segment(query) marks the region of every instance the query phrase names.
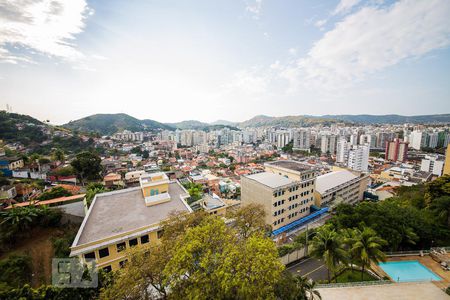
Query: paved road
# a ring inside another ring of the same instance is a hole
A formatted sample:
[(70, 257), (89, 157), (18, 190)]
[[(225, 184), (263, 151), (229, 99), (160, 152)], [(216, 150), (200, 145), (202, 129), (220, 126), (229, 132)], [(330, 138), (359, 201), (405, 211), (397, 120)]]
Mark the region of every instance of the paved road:
[(296, 264), (286, 268), (295, 275), (307, 276), (307, 277), (312, 279), (316, 281), (317, 280), (327, 280), (328, 278), (327, 276), (328, 270), (324, 265), (322, 261), (317, 259), (311, 258), (307, 258), (302, 260)]

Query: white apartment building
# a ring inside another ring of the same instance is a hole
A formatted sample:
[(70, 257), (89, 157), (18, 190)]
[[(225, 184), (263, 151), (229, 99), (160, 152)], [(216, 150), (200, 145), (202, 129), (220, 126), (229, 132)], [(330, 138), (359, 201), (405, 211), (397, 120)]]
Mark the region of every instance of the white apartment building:
[(336, 162), (339, 163), (346, 163), (348, 159), (348, 152), (350, 147), (351, 147), (349, 143), (345, 138), (340, 138), (337, 143), (336, 156)]
[(439, 176), (441, 176), (443, 172), (444, 166), (444, 159), (442, 158), (438, 155), (426, 155), (424, 159), (422, 159), (421, 164), (421, 171), (430, 172), (434, 175)]
[(347, 165), (350, 169), (361, 172), (367, 172), (368, 170), (368, 162), (370, 150), (370, 144), (366, 144), (364, 145), (353, 146), (349, 151), (348, 156), (348, 160)]
[(321, 151), (324, 155), (326, 153), (335, 154), (336, 152), (337, 136), (332, 134), (326, 134), (321, 136)]
[(299, 150), (310, 151), (310, 131), (305, 129), (301, 129), (299, 130), (295, 130), (293, 134), (293, 149)]

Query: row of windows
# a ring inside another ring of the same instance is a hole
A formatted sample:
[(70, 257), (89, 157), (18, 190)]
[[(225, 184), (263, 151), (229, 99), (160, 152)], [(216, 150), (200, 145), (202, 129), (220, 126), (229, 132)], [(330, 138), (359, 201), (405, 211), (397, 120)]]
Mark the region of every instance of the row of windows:
[(310, 173), (308, 174), (306, 174), (302, 176), (302, 180), (304, 180), (312, 178), (314, 175), (315, 174)]
[(314, 184), (314, 182), (312, 181), (310, 181), (306, 183), (302, 183), (301, 186), (303, 188), (307, 187)]
[(284, 218), (282, 218), (278, 220), (274, 222), (273, 223), (274, 227), (275, 226), (283, 222), (284, 222)]
[(276, 202), (272, 205), (275, 207), (280, 206), (278, 205), (283, 205), (285, 202), (285, 200), (280, 200)]
[(273, 197), (278, 197), (284, 195), (285, 193), (285, 191), (283, 190), (279, 190), (281, 191), (276, 191), (273, 195), (275, 196)]
[(297, 208), (299, 204), (297, 203), (293, 204), (288, 207), (289, 210)]
[(276, 216), (281, 214), (285, 212), (285, 209), (280, 209), (282, 210), (275, 211), (273, 215)]
[[(104, 248), (98, 250), (98, 254), (99, 258), (103, 258), (106, 257), (110, 255), (108, 246)], [(116, 244), (116, 251), (119, 252), (126, 250), (127, 246), (125, 241), (120, 243)], [(96, 259), (96, 255), (95, 251), (91, 251), (93, 252), (85, 253), (84, 255), (85, 259)], [(149, 235), (144, 235), (139, 238), (140, 239), (140, 243), (143, 244), (149, 243)], [(138, 238), (134, 238), (129, 240), (128, 241), (129, 246), (132, 247), (138, 245)], [(162, 237), (163, 231), (161, 230), (157, 232), (157, 238), (159, 239)]]
[(289, 220), (290, 219), (297, 216), (298, 214), (298, 212), (295, 212), (288, 215)]
[(299, 188), (299, 186), (294, 186), (289, 188), (289, 192), (297, 191)]
[(293, 200), (298, 199), (299, 195), (294, 195), (289, 197), (288, 196), (288, 201), (292, 201)]

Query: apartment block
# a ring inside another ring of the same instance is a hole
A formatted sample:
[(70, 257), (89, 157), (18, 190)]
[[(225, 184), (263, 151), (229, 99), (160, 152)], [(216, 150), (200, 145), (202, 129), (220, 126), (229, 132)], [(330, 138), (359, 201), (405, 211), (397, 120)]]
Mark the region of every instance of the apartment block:
[(405, 162), (407, 158), (407, 154), (409, 142), (405, 142), (400, 139), (395, 139), (392, 141), (386, 141), (385, 150), (385, 159), (393, 161)]
[(445, 160), (444, 166), (443, 175), (450, 175), (450, 144), (448, 144), (447, 147), (446, 151)]
[(351, 172), (346, 170), (331, 172), (317, 177), (316, 181), (315, 198), (315, 204), (320, 207), (341, 203), (355, 204), (364, 199), (364, 192), (367, 188), (367, 185), (369, 181), (369, 176), (362, 174), (358, 176)]
[(144, 174), (139, 178), (140, 186), (106, 193), (96, 194), (71, 247), (71, 257), (77, 256), (82, 260), (95, 259), (98, 268), (109, 270), (118, 270), (126, 261), (123, 251), (129, 247), (149, 243), (158, 243), (162, 235), (161, 221), (166, 220), (173, 211), (190, 213), (192, 210), (185, 200), (189, 195), (179, 182), (169, 180), (165, 173), (154, 173), (150, 174)]
[(310, 208), (314, 203), (314, 195), (315, 179), (318, 173), (313, 168), (294, 161), (278, 161), (265, 164), (266, 172), (241, 177), (241, 197), (242, 205), (253, 203), (261, 204), (266, 209), (266, 223), (272, 226), (273, 231), (278, 229), (310, 214)]

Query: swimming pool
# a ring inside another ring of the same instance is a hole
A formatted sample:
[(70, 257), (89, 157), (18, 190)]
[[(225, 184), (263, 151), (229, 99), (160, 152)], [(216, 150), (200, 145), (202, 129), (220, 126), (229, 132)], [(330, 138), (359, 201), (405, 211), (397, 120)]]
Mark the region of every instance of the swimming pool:
[(395, 281), (401, 282), (422, 281), (438, 281), (442, 279), (426, 267), (416, 260), (406, 261), (391, 262), (379, 263), (379, 266)]

